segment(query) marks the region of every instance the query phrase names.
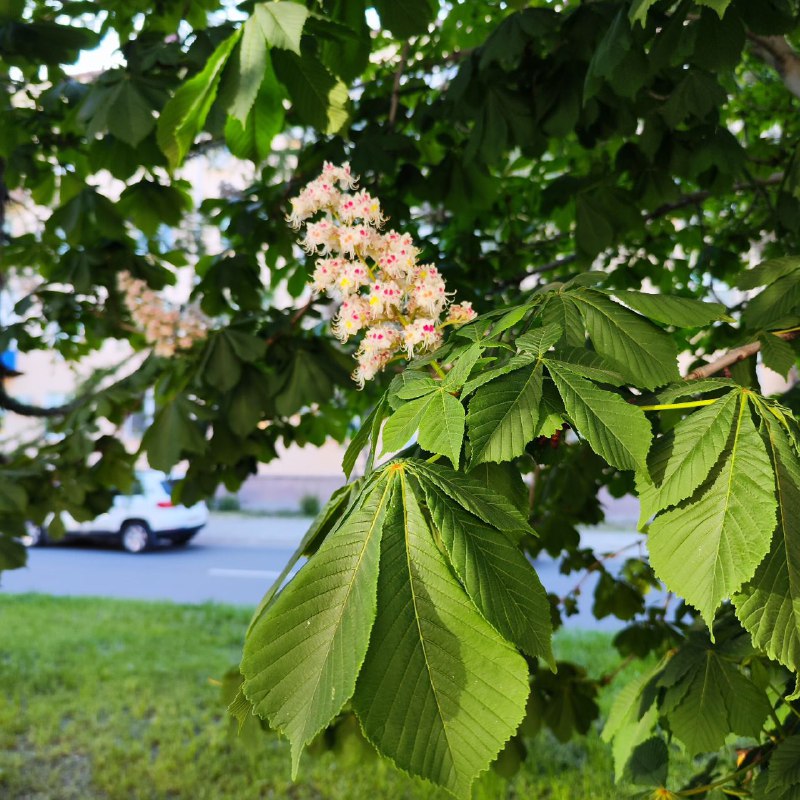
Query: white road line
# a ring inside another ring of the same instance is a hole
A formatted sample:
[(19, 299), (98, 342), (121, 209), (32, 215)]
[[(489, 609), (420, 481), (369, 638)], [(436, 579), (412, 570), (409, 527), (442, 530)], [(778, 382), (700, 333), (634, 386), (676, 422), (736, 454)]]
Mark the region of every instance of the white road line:
[(255, 578), (261, 578), (276, 579), (280, 574), (278, 571), (266, 570), (242, 569), (228, 568), (212, 568), (207, 571), (209, 575), (217, 577), (232, 577)]

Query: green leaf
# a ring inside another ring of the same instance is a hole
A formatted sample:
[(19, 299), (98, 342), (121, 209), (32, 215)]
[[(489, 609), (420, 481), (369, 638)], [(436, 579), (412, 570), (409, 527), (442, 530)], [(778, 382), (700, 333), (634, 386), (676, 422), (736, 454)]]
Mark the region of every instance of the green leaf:
[(27, 549), (22, 543), (4, 534), (0, 533), (0, 571), (17, 569), (25, 566), (27, 559)]
[(304, 25), (309, 13), (304, 5), (283, 0), (279, 2), (269, 2), (256, 4), (253, 10), (253, 17), (260, 27), (264, 37), (271, 47), (286, 49), (300, 55), (300, 41)]
[(740, 672), (735, 664), (724, 657), (723, 653), (713, 648), (690, 643), (679, 651), (668, 664), (658, 684), (666, 689), (662, 706), (662, 713), (666, 712), (670, 729), (686, 746), (690, 756), (719, 749), (731, 732), (758, 738), (763, 724), (770, 711), (770, 705), (764, 692)]
[(312, 126), (323, 133), (334, 134), (344, 126), (348, 117), (347, 108), (348, 96), (347, 87), (333, 75), (314, 54), (304, 51), (301, 57), (290, 51), (273, 51), (272, 57), (277, 76), (287, 89), (294, 108), (303, 123)]
[(245, 365), (242, 369), (242, 376), (231, 394), (228, 409), (228, 423), (232, 432), (241, 437), (245, 437), (253, 431), (266, 413), (274, 414), (272, 403), (272, 396), (264, 373), (253, 367), (249, 367)]
[(557, 324), (550, 323), (522, 335), (516, 339), (515, 344), (518, 349), (528, 351), (539, 357), (544, 356), (563, 336), (563, 328)]
[(348, 446), (343, 459), (342, 465), (345, 476), (349, 479), (358, 457), (365, 447), (372, 441), (373, 452), (376, 446), (377, 433), (380, 429), (381, 423), (387, 412), (386, 395), (384, 394), (362, 424)]
[(118, 70), (114, 70), (102, 75), (92, 87), (81, 106), (78, 115), (79, 119), (87, 125), (87, 134), (91, 137), (106, 131), (132, 147), (136, 147), (153, 129), (156, 124), (153, 101), (153, 89), (143, 79), (138, 79)]
[(525, 353), (514, 356), (505, 363), (497, 367), (480, 372), (477, 376), (466, 382), (463, 387), (461, 393), (461, 397), (464, 398), (480, 387), (504, 375), (524, 367), (532, 364), (536, 361), (536, 357), (531, 354)]
[(270, 604), (301, 557), (317, 550), (320, 542), (340, 525), (348, 513), (358, 509), (369, 499), (369, 488), (373, 485), (360, 479), (336, 490), (322, 508), (311, 524), (279, 575), (264, 595), (252, 617), (248, 627), (248, 634)]
[(603, 358), (593, 351), (583, 348), (561, 348), (553, 353), (545, 360), (545, 364), (553, 362), (578, 375), (600, 383), (605, 383), (615, 386), (622, 386), (628, 383), (624, 376), (610, 368)]
[(751, 635), (755, 646), (796, 673), (800, 671), (800, 463), (782, 426), (767, 416), (765, 420), (767, 444), (775, 473), (778, 506), (777, 527), (773, 535), (770, 550), (751, 580), (734, 599), (737, 616), (744, 627)]
[(415, 473), (422, 476), (435, 484), (458, 504), (486, 523), (506, 533), (516, 533), (521, 532), (532, 534), (526, 515), (520, 512), (510, 501), (479, 482), (461, 473), (440, 465), (414, 460), (408, 462)]
[(293, 352), (289, 364), (284, 367), (286, 378), (275, 400), (275, 407), (280, 415), (290, 416), (305, 406), (328, 399), (331, 391), (333, 382), (330, 375), (326, 375), (320, 364), (325, 358), (324, 354), (304, 349), (298, 349)]
[(649, 738), (656, 724), (658, 717), (658, 711), (652, 700), (643, 709), (642, 694), (646, 686), (652, 681), (654, 674), (661, 669), (658, 667), (623, 685), (615, 698), (601, 735), (602, 740), (612, 744), (615, 772), (615, 780), (621, 781), (628, 761), (635, 747)]
[(642, 481), (640, 487), (641, 521), (645, 521), (660, 511), (690, 497), (707, 478), (712, 468), (718, 461), (728, 442), (740, 393), (733, 391), (720, 398), (716, 402), (693, 413), (656, 441), (648, 456), (649, 480)]
[(456, 391), (462, 388), (469, 376), (474, 366), (481, 357), (483, 346), (481, 343), (475, 343), (464, 349), (453, 361), (453, 365), (443, 382), (443, 386), (450, 391)]
[(526, 446), (534, 437), (539, 414), (539, 404), (542, 392), (542, 366), (538, 364), (532, 369), (521, 369), (501, 377), (478, 389), (469, 404), (468, 431), (472, 450), (470, 462), (473, 466), (486, 461), (498, 462), (509, 461), (523, 453)]
[(765, 366), (775, 371), (786, 379), (789, 372), (795, 365), (797, 361), (797, 355), (789, 342), (771, 333), (764, 333), (760, 335), (762, 360)]
[(289, 738), (292, 750), (292, 773), (296, 777), (303, 748), (334, 718), (353, 694), (375, 620), (380, 541), (394, 484), (393, 475), (389, 474), (373, 488), (369, 500), (326, 538), (317, 552), (254, 624), (246, 640), (241, 668), (244, 677), (243, 691), (256, 713)]
[(774, 473), (765, 447), (752, 421), (747, 400), (742, 396), (723, 463), (713, 472), (709, 482), (688, 502), (657, 517), (650, 527), (648, 542), (651, 562), (657, 576), (673, 591), (699, 610), (709, 627), (720, 603), (731, 596), (751, 577), (769, 549), (775, 518)]
[(769, 779), (768, 792), (785, 792), (787, 788), (800, 785), (800, 736), (796, 735), (788, 738), (778, 744), (770, 759), (768, 773)]
[(575, 293), (571, 297), (579, 306), (595, 349), (603, 356), (621, 373), (643, 388), (651, 389), (678, 379), (677, 358), (677, 349), (669, 335), (627, 309), (615, 303), (600, 292), (587, 290)]
[(622, 469), (645, 470), (647, 453), (652, 435), (650, 425), (643, 412), (617, 395), (599, 388), (587, 380), (577, 375), (571, 370), (555, 362), (548, 362), (547, 366), (551, 376), (563, 400), (567, 414), (579, 432), (587, 441), (594, 451), (612, 465)]
[(764, 290), (749, 301), (742, 312), (742, 321), (750, 330), (769, 330), (795, 324), (800, 318), (800, 272), (794, 272), (779, 279), (767, 286)]
[(635, 747), (628, 763), (627, 772), (631, 781), (636, 784), (643, 785), (662, 785), (666, 783), (668, 771), (669, 753), (666, 743), (660, 738), (653, 737), (643, 742)]
[(586, 331), (577, 305), (570, 300), (568, 296), (555, 295), (549, 298), (542, 310), (542, 321), (545, 326), (555, 324), (563, 330), (564, 344), (570, 347), (583, 347), (586, 340)]
[(152, 424), (144, 434), (141, 447), (147, 452), (150, 467), (168, 472), (185, 454), (198, 454), (205, 450), (207, 443), (197, 424), (193, 419), (197, 410), (194, 404), (184, 396), (179, 396), (157, 411)]
[(420, 422), (418, 441), (421, 447), (430, 452), (443, 455), (450, 459), (454, 467), (458, 470), (465, 426), (465, 410), (460, 401), (442, 387), (429, 396), (430, 401), (425, 413)]
[(481, 616), (451, 572), (434, 540), (411, 487), (401, 472), (397, 492), (384, 529), (378, 585), (378, 611), (367, 655), (359, 676), (353, 704), (365, 734), (378, 750), (401, 768), (439, 784), (467, 799), (474, 778), (489, 766), (523, 719), (528, 691), (528, 664)]
[(320, 52), (323, 60), (328, 67), (332, 69), (346, 82), (351, 83), (361, 76), (369, 64), (369, 57), (371, 50), (371, 33), (365, 17), (366, 0), (332, 0), (326, 5), (325, 23), (329, 24), (334, 20), (346, 26), (353, 33), (346, 38), (333, 38), (329, 41), (321, 42)]
[(471, 599), (487, 620), (507, 639), (513, 642), (531, 657), (542, 658), (555, 670), (555, 664), (551, 647), (552, 630), (549, 600), (536, 572), (520, 550), (505, 534), (489, 526), (457, 505), (436, 485), (423, 479), (421, 482), (432, 518), (444, 545), (451, 563)]
[(28, 496), (24, 488), (16, 483), (6, 482), (0, 484), (0, 514), (13, 514), (24, 511), (28, 503)]
[(629, 20), (632, 26), (638, 21), (644, 28), (649, 9), (658, 1), (656, 0), (633, 0), (628, 14)]
[(254, 10), (253, 16), (243, 25), (239, 53), (238, 87), (228, 112), (244, 126), (253, 105), (266, 72), (268, 55), (265, 37)]
[(732, 0), (696, 0), (697, 4), (699, 5), (708, 7), (714, 10), (718, 15), (721, 20)]
[(468, 474), (469, 478), (479, 482), (485, 487), (496, 493), (505, 496), (526, 518), (530, 513), (530, 488), (515, 465), (511, 462), (499, 463), (485, 462), (469, 470)]
[(780, 278), (800, 271), (800, 256), (786, 256), (765, 261), (750, 269), (746, 270), (739, 275), (736, 281), (737, 288), (745, 290), (770, 285)]
[(653, 320), (678, 327), (694, 327), (703, 326), (717, 320), (729, 318), (725, 307), (718, 303), (709, 303), (693, 299), (660, 294), (651, 294), (633, 291), (613, 290), (612, 294), (625, 305)]
[(401, 450), (409, 443), (419, 428), (433, 400), (433, 395), (429, 393), (405, 403), (397, 408), (387, 421), (384, 427), (382, 437), (384, 454)]
[(405, 39), (425, 32), (435, 15), (436, 5), (430, 0), (376, 0), (375, 7), (379, 14), (382, 26), (389, 29), (396, 38)]
[(234, 351), (230, 340), (224, 335), (224, 331), (209, 337), (206, 346), (206, 353), (204, 361), (203, 377), (206, 382), (223, 392), (231, 389), (237, 384), (241, 376), (241, 362)]
[(173, 169), (182, 163), (196, 136), (203, 126), (216, 96), (222, 72), (241, 33), (240, 29), (219, 44), (214, 51), (202, 71), (182, 85), (164, 107), (158, 120), (157, 131), (157, 141)]

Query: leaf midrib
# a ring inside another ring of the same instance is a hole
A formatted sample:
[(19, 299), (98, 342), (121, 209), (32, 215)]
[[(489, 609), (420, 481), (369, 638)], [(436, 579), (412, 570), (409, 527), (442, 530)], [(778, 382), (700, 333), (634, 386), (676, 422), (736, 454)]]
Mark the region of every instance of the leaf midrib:
[(739, 412), (736, 420), (733, 446), (730, 457), (728, 462), (729, 466), (721, 526), (718, 539), (717, 552), (717, 556), (714, 560), (714, 567), (713, 572), (714, 586), (717, 586), (718, 571), (721, 567), (719, 555), (719, 542), (721, 539), (721, 530), (724, 529), (730, 512), (733, 479), (736, 468), (736, 463), (742, 423), (745, 407), (746, 399), (742, 393), (739, 402)]
[[(352, 574), (353, 576), (347, 587), (347, 590), (341, 605), (342, 610), (346, 605), (356, 580), (357, 575), (371, 539), (374, 534), (384, 503), (393, 483), (393, 476), (390, 475), (383, 493), (374, 515), (367, 535), (365, 536), (363, 545), (356, 564)], [(308, 701), (304, 704), (303, 709), (305, 711), (310, 708), (316, 697), (323, 670), (319, 669), (317, 678), (312, 691), (310, 692)], [(331, 627), (339, 628), (344, 617), (343, 611), (334, 624), (334, 625), (324, 629), (327, 630)], [(324, 661), (327, 662), (327, 654)]]
[(409, 529), (407, 511), (407, 487), (405, 477), (401, 476), (400, 481), (403, 503), (403, 522), (406, 562), (409, 578), (409, 583), (415, 623), (417, 627), (418, 634), (426, 669), (436, 705), (437, 712), (442, 724), (442, 728), (452, 763), (452, 769), (458, 776), (458, 771), (456, 767), (453, 748), (448, 733), (447, 723), (441, 705), (433, 676), (432, 669), (425, 644), (425, 639), (422, 632), (417, 604), (417, 598), (414, 586), (414, 580), (410, 555)]

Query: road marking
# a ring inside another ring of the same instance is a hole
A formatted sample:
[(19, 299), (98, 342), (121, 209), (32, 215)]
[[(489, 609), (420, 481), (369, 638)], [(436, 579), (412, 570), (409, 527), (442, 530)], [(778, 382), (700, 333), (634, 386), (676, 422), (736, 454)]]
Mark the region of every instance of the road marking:
[(219, 577), (233, 577), (256, 578), (268, 578), (275, 579), (281, 574), (277, 571), (246, 569), (222, 568), (212, 568), (208, 570), (208, 575)]

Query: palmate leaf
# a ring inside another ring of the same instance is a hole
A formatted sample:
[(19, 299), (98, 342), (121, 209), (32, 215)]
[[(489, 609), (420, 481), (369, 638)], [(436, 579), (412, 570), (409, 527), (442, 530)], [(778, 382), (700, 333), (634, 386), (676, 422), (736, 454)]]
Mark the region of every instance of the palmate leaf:
[(538, 418), (543, 376), (541, 364), (537, 364), (533, 369), (521, 369), (494, 380), (477, 390), (470, 402), (467, 423), (470, 442), (472, 449), (471, 464), (476, 465), (483, 462), (500, 462), (509, 461), (523, 453), (527, 444), (534, 438)]
[(602, 293), (592, 290), (584, 290), (569, 294), (570, 300), (578, 305), (595, 349), (613, 365), (615, 369), (643, 388), (652, 389), (678, 379), (677, 360), (677, 349), (669, 335), (638, 315), (614, 302)]
[(657, 576), (673, 591), (699, 610), (709, 626), (720, 603), (737, 591), (751, 577), (768, 551), (775, 524), (775, 499), (773, 470), (763, 442), (754, 426), (746, 398), (742, 395), (723, 460), (713, 471), (708, 481), (689, 501), (657, 517), (650, 527), (648, 545), (651, 562)]
[(398, 470), (397, 488), (383, 532), (378, 589), (378, 613), (352, 703), (368, 739), (399, 767), (444, 786), (461, 797), (468, 797), (473, 779), (491, 763), (523, 719), (528, 691), (528, 664), (482, 617), (451, 572), (436, 545), (413, 490), (402, 470)]
[(736, 664), (724, 655), (723, 648), (715, 649), (706, 643), (690, 642), (678, 651), (667, 665), (657, 684), (665, 689), (660, 711), (668, 718), (670, 730), (686, 745), (690, 755), (717, 750), (731, 732), (758, 738), (762, 726), (770, 710), (770, 704), (764, 691), (738, 670)]
[(778, 524), (773, 536), (770, 551), (751, 580), (734, 599), (737, 616), (746, 630), (751, 634), (754, 646), (760, 648), (771, 658), (780, 662), (796, 673), (800, 671), (800, 460), (792, 448), (786, 433), (777, 421), (765, 416), (766, 432), (769, 452), (775, 472), (778, 506)]
[(658, 512), (687, 498), (703, 483), (720, 457), (728, 441), (738, 401), (741, 396), (739, 392), (731, 392), (713, 404), (693, 413), (655, 443), (648, 456), (649, 478), (639, 479), (638, 484), (641, 509), (640, 525)]
[(284, 732), (291, 742), (293, 776), (296, 776), (303, 747), (327, 725), (353, 695), (359, 670), (366, 652), (376, 612), (376, 592), (381, 535), (394, 484), (394, 472), (386, 472), (372, 489), (369, 500), (359, 507), (328, 536), (314, 556), (277, 598), (255, 621), (246, 640), (241, 668), (244, 677), (243, 692), (258, 714), (267, 719), (272, 727)]
[(555, 664), (551, 647), (552, 628), (550, 616), (550, 605), (545, 591), (533, 567), (520, 550), (506, 535), (489, 526), (457, 505), (437, 485), (423, 480), (421, 484), (434, 523), (442, 539), (450, 561), (470, 597), (487, 620), (506, 638), (513, 642), (530, 656), (544, 659), (554, 670)]
[(565, 366), (552, 361), (546, 361), (548, 370), (563, 400), (567, 414), (581, 435), (585, 437), (592, 449), (610, 464), (621, 469), (646, 470), (646, 459), (652, 435), (650, 425), (643, 412), (613, 393), (600, 389)]

